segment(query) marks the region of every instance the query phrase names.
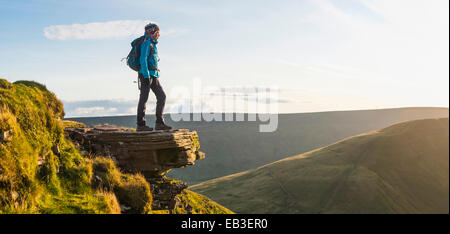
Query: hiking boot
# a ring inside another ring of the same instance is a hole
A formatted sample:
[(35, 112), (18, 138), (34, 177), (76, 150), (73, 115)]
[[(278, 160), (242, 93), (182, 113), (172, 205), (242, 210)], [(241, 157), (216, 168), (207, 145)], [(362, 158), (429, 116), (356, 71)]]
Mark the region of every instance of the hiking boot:
[(172, 127), (167, 125), (164, 123), (156, 122), (155, 125), (155, 130), (171, 130), (172, 128)]
[(137, 125), (136, 131), (153, 131), (153, 128), (149, 127), (145, 125), (139, 126), (141, 125)]

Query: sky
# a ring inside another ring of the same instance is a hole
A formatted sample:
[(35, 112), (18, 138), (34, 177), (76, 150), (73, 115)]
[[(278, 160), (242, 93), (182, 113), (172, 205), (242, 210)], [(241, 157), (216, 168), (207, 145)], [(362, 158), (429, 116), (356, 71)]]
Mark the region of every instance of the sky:
[[(137, 75), (121, 59), (127, 56), (132, 40), (143, 34), (143, 28), (147, 22), (156, 22), (162, 30), (158, 45), (161, 75), (160, 81), (167, 95), (166, 112), (202, 110), (214, 111), (302, 113), (309, 112), (424, 106), (449, 107), (449, 1), (445, 0), (207, 0), (184, 1), (180, 0), (96, 0), (30, 0), (12, 1), (0, 0), (0, 77), (10, 81), (33, 80), (44, 84), (63, 101), (67, 117), (135, 114), (139, 92), (135, 83)], [(266, 107), (247, 108), (260, 100), (253, 98), (270, 88), (270, 96), (265, 96), (276, 109)], [(249, 104), (230, 106), (217, 104), (219, 93), (224, 99)], [(155, 108), (155, 96), (151, 94), (146, 108), (151, 115)], [(192, 101), (191, 109), (184, 109)]]

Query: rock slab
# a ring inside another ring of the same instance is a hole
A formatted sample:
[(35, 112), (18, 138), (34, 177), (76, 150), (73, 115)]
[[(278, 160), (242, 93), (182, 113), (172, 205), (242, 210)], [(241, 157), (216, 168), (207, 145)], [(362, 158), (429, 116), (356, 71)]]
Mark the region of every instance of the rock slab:
[(154, 201), (152, 205), (154, 210), (172, 210), (177, 204), (175, 197), (183, 191), (188, 186), (183, 182), (179, 181), (175, 182), (165, 176), (171, 169), (194, 165), (195, 160), (203, 159), (206, 155), (199, 151), (200, 146), (197, 132), (186, 129), (181, 129), (165, 131), (147, 131), (137, 132), (130, 129), (107, 125), (105, 126), (65, 128), (65, 132), (66, 136), (75, 143), (82, 153), (97, 156), (109, 156), (113, 158), (119, 168), (123, 171), (133, 173), (141, 173), (150, 183)]
[(197, 132), (184, 129), (165, 131), (148, 131), (138, 132), (123, 128), (107, 126), (102, 127), (82, 128), (66, 128), (65, 131), (68, 137), (74, 142), (80, 146), (81, 150), (84, 150), (91, 154), (105, 156), (109, 156), (115, 159), (119, 167), (126, 172), (140, 172), (147, 178), (161, 177), (174, 168), (181, 168), (187, 166), (194, 165), (195, 161), (205, 157), (204, 153), (199, 151), (200, 146), (198, 138)]

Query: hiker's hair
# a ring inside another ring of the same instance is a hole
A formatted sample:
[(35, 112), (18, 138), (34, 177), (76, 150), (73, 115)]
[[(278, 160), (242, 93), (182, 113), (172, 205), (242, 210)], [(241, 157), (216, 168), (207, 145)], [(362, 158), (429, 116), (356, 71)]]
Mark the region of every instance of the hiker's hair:
[(147, 31), (151, 34), (153, 34), (158, 31), (160, 30), (158, 25), (154, 23), (150, 23), (146, 25), (145, 28), (145, 32), (147, 32)]

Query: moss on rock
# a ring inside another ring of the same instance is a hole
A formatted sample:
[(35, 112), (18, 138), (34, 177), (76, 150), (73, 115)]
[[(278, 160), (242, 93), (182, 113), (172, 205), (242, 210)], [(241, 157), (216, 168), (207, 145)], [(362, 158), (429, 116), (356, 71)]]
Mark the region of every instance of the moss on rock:
[[(64, 137), (63, 127), (59, 120), (64, 115), (62, 102), (57, 99), (55, 95), (47, 90), (44, 85), (34, 82), (19, 81), (12, 84), (4, 80), (0, 80), (0, 133), (4, 136), (8, 135), (8, 140), (0, 140), (0, 213), (108, 213), (107, 199), (99, 198), (98, 191), (91, 188), (92, 166), (89, 161), (82, 157), (73, 144)], [(69, 205), (70, 209), (64, 208), (64, 204)]]

